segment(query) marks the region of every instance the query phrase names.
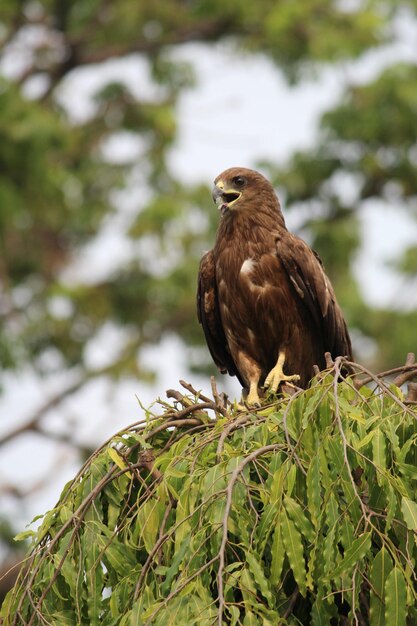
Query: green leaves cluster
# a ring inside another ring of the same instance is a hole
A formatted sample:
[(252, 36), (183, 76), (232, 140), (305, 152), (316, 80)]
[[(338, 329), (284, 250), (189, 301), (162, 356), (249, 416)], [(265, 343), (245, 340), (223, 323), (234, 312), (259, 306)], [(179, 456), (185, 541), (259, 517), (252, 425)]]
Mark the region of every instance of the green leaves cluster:
[(230, 410), (227, 414), (208, 415), (209, 403), (196, 397), (183, 397), (183, 408), (166, 405), (164, 416), (147, 414), (145, 420), (117, 436), (93, 455), (76, 478), (67, 485), (56, 507), (45, 515), (37, 532), (27, 531), (21, 537), (33, 534), (31, 551), (14, 589), (7, 598), (2, 611), (5, 626), (50, 623), (66, 625), (201, 624), (258, 625), (262, 624), (325, 625), (356, 621), (374, 626), (405, 626), (417, 620), (416, 560), (417, 556), (417, 431), (415, 410), (404, 402), (400, 389), (381, 382), (372, 389), (363, 386), (358, 390), (352, 379), (338, 383), (331, 372), (313, 383), (312, 388), (279, 400), (255, 412)]

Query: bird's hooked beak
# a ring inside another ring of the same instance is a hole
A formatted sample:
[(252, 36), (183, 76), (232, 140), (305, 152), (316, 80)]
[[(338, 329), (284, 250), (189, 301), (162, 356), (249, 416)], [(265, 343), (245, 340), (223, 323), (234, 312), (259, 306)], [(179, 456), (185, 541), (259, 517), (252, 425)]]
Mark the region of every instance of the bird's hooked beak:
[(241, 196), (242, 194), (233, 188), (225, 189), (225, 186), (222, 180), (218, 180), (213, 188), (212, 195), (213, 199), (222, 215), (224, 215)]

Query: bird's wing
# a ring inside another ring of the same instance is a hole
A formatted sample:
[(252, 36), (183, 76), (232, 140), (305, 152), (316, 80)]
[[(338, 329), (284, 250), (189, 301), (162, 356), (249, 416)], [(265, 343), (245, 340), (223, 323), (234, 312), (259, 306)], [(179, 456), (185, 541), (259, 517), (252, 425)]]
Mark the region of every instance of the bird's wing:
[(333, 357), (340, 356), (346, 356), (351, 359), (352, 355), (351, 344), (346, 324), (341, 310), (336, 300), (332, 286), (324, 271), (320, 257), (302, 240), (288, 232), (277, 240), (277, 254), (283, 265), (295, 291), (304, 303), (313, 319), (318, 332), (322, 333), (323, 343), (325, 351), (329, 351)]
[(198, 278), (197, 303), (197, 311), (198, 319), (203, 328), (207, 344), (211, 355), (216, 365), (223, 374), (227, 372), (231, 375), (237, 375), (241, 383), (241, 378), (235, 364), (227, 347), (227, 342), (221, 318), (218, 300), (214, 260), (212, 251), (208, 251), (202, 258), (200, 264)]

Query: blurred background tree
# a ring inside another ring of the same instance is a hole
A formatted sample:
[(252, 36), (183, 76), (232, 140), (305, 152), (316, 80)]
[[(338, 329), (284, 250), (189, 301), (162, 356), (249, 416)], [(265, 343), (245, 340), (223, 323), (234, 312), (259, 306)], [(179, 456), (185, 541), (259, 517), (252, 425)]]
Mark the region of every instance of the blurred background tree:
[[(222, 167), (193, 184), (178, 177), (172, 155), (177, 141), (181, 96), (202, 82), (191, 60), (185, 62), (180, 50), (194, 42), (203, 45), (208, 55), (222, 45), (238, 68), (254, 57), (271, 60), (271, 81), (284, 78), (290, 86), (313, 81), (330, 68), (347, 80), (338, 103), (330, 98), (312, 146), (277, 162), (266, 157), (260, 165), (276, 183), (288, 219), (296, 217), (297, 229), (319, 252), (334, 283), (352, 333), (358, 357), (379, 370), (401, 363), (407, 351), (415, 349), (417, 318), (417, 244), (408, 248), (393, 261), (399, 280), (398, 298), (381, 306), (370, 301), (359, 279), (367, 271), (367, 257), (363, 247), (363, 215), (371, 206), (383, 215), (386, 205), (416, 219), (416, 173), (417, 57), (398, 63), (389, 46), (401, 44), (401, 24), (416, 29), (415, 3), (398, 0), (341, 1), (235, 0), (226, 3), (215, 0), (155, 0), (148, 2), (93, 0), (3, 0), (0, 10), (0, 351), (1, 381), (5, 396), (11, 383), (22, 387), (16, 423), (7, 422), (6, 406), (0, 436), (4, 462), (2, 497), (4, 526), (0, 527), (4, 559), (8, 559), (13, 528), (33, 511), (22, 504), (50, 484), (51, 468), (33, 484), (29, 477), (42, 455), (39, 441), (52, 441), (59, 451), (54, 462), (62, 471), (61, 445), (74, 451), (74, 464), (103, 438), (97, 411), (82, 409), (82, 418), (100, 432), (98, 439), (85, 437), (64, 402), (100, 381), (152, 381), (168, 357), (163, 347), (145, 359), (146, 351), (169, 337), (176, 338), (189, 370), (213, 372), (196, 319), (194, 299), (197, 268), (201, 253), (212, 245), (218, 215), (211, 203), (208, 184)], [(25, 401), (24, 380), (51, 382), (37, 406)], [(376, 50), (389, 51), (370, 78), (359, 70)], [(240, 140), (220, 126), (219, 156), (227, 143)], [(115, 79), (114, 61), (133, 67), (129, 81), (122, 74)], [(86, 96), (78, 110), (75, 86), (83, 83)], [(249, 83), (255, 101), (265, 97), (257, 84)], [(227, 164), (257, 166), (253, 161)], [(22, 449), (34, 451), (23, 461)], [(280, 118), (280, 102), (276, 101), (276, 117)], [(187, 371), (177, 371), (176, 378), (187, 376)], [(205, 162), (205, 148), (202, 144), (200, 159)], [(241, 118), (244, 129), (251, 121)], [(25, 436), (26, 448), (18, 447)]]

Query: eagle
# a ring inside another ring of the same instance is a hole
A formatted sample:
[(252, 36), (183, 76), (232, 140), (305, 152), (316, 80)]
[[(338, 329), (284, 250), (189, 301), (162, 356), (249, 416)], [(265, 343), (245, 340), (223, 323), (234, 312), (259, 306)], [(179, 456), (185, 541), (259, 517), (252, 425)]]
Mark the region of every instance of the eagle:
[(246, 402), (250, 405), (260, 405), (260, 387), (276, 393), (281, 383), (295, 383), (304, 389), (314, 375), (314, 366), (325, 369), (325, 353), (329, 352), (333, 357), (342, 356), (352, 359), (351, 341), (343, 315), (319, 256), (301, 239), (287, 230), (278, 198), (271, 183), (257, 171), (240, 167), (233, 167), (224, 171), (214, 181), (213, 198), (221, 214), (214, 247), (203, 255), (199, 268), (197, 298), (198, 319), (202, 326), (210, 353), (220, 372), (236, 376), (247, 393)]

